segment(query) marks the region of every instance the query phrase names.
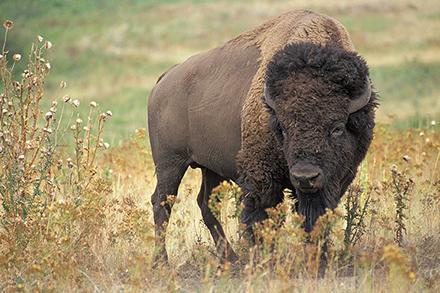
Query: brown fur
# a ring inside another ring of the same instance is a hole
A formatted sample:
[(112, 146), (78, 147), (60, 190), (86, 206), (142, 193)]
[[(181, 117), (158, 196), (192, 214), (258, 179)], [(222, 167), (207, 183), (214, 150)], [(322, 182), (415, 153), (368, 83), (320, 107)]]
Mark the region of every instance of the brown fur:
[(253, 78), (251, 86), (244, 103), (241, 114), (242, 140), (242, 145), (237, 158), (238, 169), (246, 169), (252, 176), (261, 189), (266, 189), (272, 180), (273, 163), (280, 161), (270, 147), (274, 145), (273, 136), (268, 128), (269, 115), (264, 106), (261, 97), (263, 93), (265, 71), (268, 63), (276, 52), (287, 44), (295, 42), (312, 42), (320, 44), (332, 44), (353, 52), (354, 47), (345, 28), (335, 19), (309, 11), (292, 11), (273, 19), (251, 31), (243, 34), (230, 41), (232, 43), (246, 40), (250, 46), (257, 46), (261, 52), (257, 74)]

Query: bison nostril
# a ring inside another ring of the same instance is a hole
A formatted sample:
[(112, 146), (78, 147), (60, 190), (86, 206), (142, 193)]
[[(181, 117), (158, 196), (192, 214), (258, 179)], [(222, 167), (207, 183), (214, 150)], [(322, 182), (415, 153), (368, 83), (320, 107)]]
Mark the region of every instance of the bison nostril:
[(317, 171), (316, 173), (310, 174), (308, 178), (309, 181), (313, 181), (315, 179), (319, 176), (319, 174)]
[(306, 184), (313, 185), (313, 184), (319, 176), (319, 173), (312, 173), (314, 174), (310, 174), (298, 176), (294, 176), (300, 183), (304, 185)]
[(320, 189), (322, 186), (322, 172), (320, 168), (309, 164), (303, 164), (299, 165), (296, 165), (292, 168), (291, 173), (292, 182), (297, 188), (301, 188), (308, 189), (313, 188)]

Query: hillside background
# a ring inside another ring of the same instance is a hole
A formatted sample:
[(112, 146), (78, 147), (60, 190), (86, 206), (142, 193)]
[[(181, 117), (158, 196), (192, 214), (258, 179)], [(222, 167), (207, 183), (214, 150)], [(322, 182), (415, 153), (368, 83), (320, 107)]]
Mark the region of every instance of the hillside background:
[(136, 129), (146, 127), (146, 105), (149, 92), (159, 75), (172, 65), (183, 61), (191, 55), (217, 46), (240, 33), (286, 11), (293, 9), (311, 9), (337, 18), (347, 27), (360, 54), (364, 56), (371, 68), (371, 76), (381, 96), (381, 105), (378, 111), (378, 121), (400, 128), (426, 126), (440, 118), (440, 6), (437, 0), (419, 1), (396, 0), (386, 1), (326, 1), (322, 0), (302, 1), (148, 1), (134, 0), (108, 1), (100, 0), (91, 1), (85, 0), (68, 1), (63, 0), (1, 0), (0, 5), (0, 19), (12, 19), (15, 24), (8, 42), (8, 49), (26, 56), (31, 42), (39, 34), (54, 44), (50, 54), (52, 67), (47, 85), (49, 98), (61, 95), (58, 86), (60, 80), (66, 81), (69, 95), (87, 104), (93, 100), (112, 111), (114, 115), (106, 135), (113, 145), (118, 144)]

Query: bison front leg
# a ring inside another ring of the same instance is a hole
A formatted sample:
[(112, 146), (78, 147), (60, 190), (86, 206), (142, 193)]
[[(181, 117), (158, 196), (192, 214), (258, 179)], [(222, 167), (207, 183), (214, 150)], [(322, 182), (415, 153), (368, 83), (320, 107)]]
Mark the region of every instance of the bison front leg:
[(250, 245), (255, 245), (256, 243), (255, 235), (253, 229), (256, 224), (263, 221), (268, 218), (268, 213), (267, 215), (266, 209), (271, 208), (276, 206), (283, 201), (283, 197), (282, 188), (279, 186), (272, 185), (272, 189), (264, 191), (261, 190), (257, 193), (249, 191), (250, 187), (244, 188), (244, 195), (242, 199), (243, 210), (242, 210), (240, 219), (242, 224), (246, 227), (244, 228), (243, 235)]
[(244, 207), (241, 213), (240, 222), (244, 225), (243, 236), (248, 242), (252, 246), (256, 245), (255, 235), (253, 229), (253, 227), (255, 224), (267, 219), (268, 216), (266, 212), (263, 208), (256, 207), (254, 198), (244, 197), (242, 201)]

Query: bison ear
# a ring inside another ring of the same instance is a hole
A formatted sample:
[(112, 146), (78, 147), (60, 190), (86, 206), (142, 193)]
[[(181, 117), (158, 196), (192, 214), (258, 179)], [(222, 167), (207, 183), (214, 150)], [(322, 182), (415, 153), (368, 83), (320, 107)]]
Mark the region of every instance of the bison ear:
[(264, 94), (263, 92), (264, 102), (272, 109), (274, 109), (275, 105), (273, 100), (270, 95), (269, 92), (268, 88), (266, 84), (264, 84)]

